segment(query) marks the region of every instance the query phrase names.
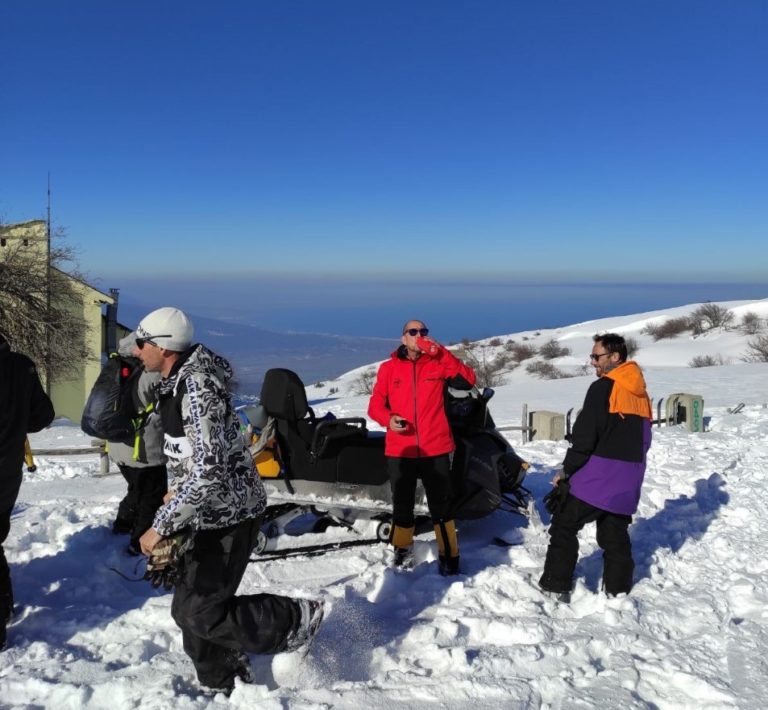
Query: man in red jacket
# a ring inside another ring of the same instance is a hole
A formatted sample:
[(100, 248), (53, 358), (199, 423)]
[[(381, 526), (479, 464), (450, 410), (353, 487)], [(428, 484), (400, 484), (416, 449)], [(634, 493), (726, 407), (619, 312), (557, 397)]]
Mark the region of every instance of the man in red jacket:
[(428, 337), (428, 328), (421, 320), (410, 320), (404, 326), (400, 347), (380, 366), (367, 412), (371, 418), (386, 428), (385, 453), (387, 457), (393, 498), (393, 524), (391, 540), (395, 550), (394, 566), (408, 569), (413, 566), (414, 507), (417, 479), (422, 478), (438, 544), (440, 573), (444, 575), (454, 575), (459, 573), (459, 555), (456, 531), (451, 509), (450, 454), (456, 449), (445, 411), (444, 392), (446, 379), (460, 375), (472, 386), (476, 380), (475, 372), (440, 344)]

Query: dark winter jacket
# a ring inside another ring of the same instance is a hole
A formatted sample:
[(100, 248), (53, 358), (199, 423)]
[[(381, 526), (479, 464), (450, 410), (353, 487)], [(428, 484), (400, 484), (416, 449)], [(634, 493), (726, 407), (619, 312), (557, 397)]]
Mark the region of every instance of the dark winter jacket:
[(629, 516), (636, 512), (646, 466), (646, 455), (651, 443), (651, 408), (641, 370), (634, 361), (624, 363), (600, 378), (589, 387), (583, 407), (574, 424), (571, 446), (566, 455), (563, 465), (564, 474), (569, 477), (570, 493), (581, 500), (603, 510)]
[(34, 363), (25, 355), (11, 351), (6, 340), (0, 334), (0, 510), (6, 510), (14, 505), (22, 479), (22, 470), (24, 455), (24, 444), (27, 433), (38, 431), (49, 425), (55, 416), (52, 403), (42, 388)]
[[(109, 455), (114, 463), (133, 468), (142, 468), (159, 466), (166, 463), (166, 457), (163, 451), (164, 444), (162, 427), (159, 414), (155, 410), (146, 418), (139, 437), (138, 457), (134, 459), (134, 445), (120, 442), (109, 442)], [(156, 387), (161, 378), (160, 372), (149, 372), (144, 369), (139, 376), (131, 379), (134, 406), (137, 413), (144, 412), (147, 405), (155, 403), (157, 398)], [(125, 357), (132, 356), (136, 337), (134, 332), (119, 341), (118, 353)]]
[(194, 345), (183, 354), (167, 378), (160, 380), (158, 406), (163, 426), (169, 474), (169, 487), (174, 496), (156, 514), (153, 526), (161, 535), (167, 536), (186, 528), (198, 530), (223, 528), (260, 515), (266, 506), (266, 494), (245, 443), (226, 385), (233, 375), (229, 363), (201, 345)]
[[(452, 452), (455, 447), (445, 410), (444, 391), (446, 379), (460, 375), (472, 386), (476, 380), (475, 372), (441, 345), (434, 358), (424, 353), (416, 360), (409, 360), (405, 346), (401, 346), (380, 366), (368, 409), (368, 415), (386, 429), (385, 455), (393, 457), (415, 458), (436, 456)], [(403, 433), (392, 431), (389, 426), (392, 415), (397, 415), (406, 420), (407, 426)]]

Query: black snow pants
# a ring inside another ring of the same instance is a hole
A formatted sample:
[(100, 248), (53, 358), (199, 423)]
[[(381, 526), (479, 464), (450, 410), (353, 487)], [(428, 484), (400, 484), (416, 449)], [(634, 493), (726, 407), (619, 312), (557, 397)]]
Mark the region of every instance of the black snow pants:
[(9, 566), (4, 552), (3, 545), (9, 534), (11, 517), (19, 492), (22, 480), (23, 452), (7, 457), (0, 456), (0, 619), (4, 623), (11, 616), (14, 600)]
[(13, 505), (4, 510), (0, 509), (0, 624), (4, 625), (11, 615), (13, 607), (13, 596), (9, 565), (8, 565), (3, 548), (3, 544), (7, 538), (10, 530), (10, 521)]
[(237, 654), (242, 652), (270, 654), (279, 652), (284, 648), (287, 637), (299, 626), (301, 608), (293, 599), (269, 594), (235, 595), (247, 566), (250, 554), (255, 545), (260, 519), (252, 519), (226, 528), (194, 532), (193, 548), (183, 556), (181, 580), (175, 589), (171, 612), (174, 620), (182, 631), (184, 650), (194, 663), (200, 683), (213, 689), (231, 686), (237, 670)]
[(118, 509), (117, 518), (130, 526), (130, 539), (138, 547), (139, 538), (152, 526), (155, 514), (163, 502), (163, 498), (167, 491), (167, 473), (165, 464), (156, 466), (142, 467), (132, 467), (120, 464), (119, 468), (128, 485), (127, 493), (120, 503)]
[(597, 526), (597, 543), (603, 551), (603, 586), (607, 594), (613, 595), (629, 592), (632, 586), (634, 565), (628, 528), (632, 520), (631, 516), (611, 513), (593, 506), (569, 494), (561, 511), (553, 516), (549, 532), (550, 540), (540, 584), (546, 590), (556, 592), (567, 592), (572, 590), (574, 571), (578, 557), (578, 533), (588, 523), (595, 522)]
[(418, 478), (421, 478), (426, 494), (428, 507), (434, 524), (451, 518), (452, 490), (450, 472), (450, 458), (448, 454), (438, 456), (418, 458), (388, 457), (388, 465), (393, 501), (393, 524), (402, 528), (410, 528), (414, 526), (415, 520), (414, 516), (415, 496)]

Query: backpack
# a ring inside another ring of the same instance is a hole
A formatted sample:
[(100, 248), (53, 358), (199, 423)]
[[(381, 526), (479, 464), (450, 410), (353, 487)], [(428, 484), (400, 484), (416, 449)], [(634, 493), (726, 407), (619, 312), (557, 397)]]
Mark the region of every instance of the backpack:
[(87, 434), (109, 441), (133, 444), (137, 430), (143, 425), (143, 413), (138, 412), (133, 395), (138, 378), (143, 371), (143, 367), (138, 359), (113, 353), (96, 380), (84, 408), (81, 420), (81, 428)]

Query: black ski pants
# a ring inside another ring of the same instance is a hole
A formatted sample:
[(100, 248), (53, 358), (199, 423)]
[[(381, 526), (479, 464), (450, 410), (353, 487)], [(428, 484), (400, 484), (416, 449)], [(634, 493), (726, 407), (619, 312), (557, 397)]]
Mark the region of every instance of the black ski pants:
[(572, 590), (574, 571), (578, 557), (578, 533), (588, 523), (595, 522), (597, 527), (597, 543), (603, 551), (603, 586), (607, 594), (628, 593), (632, 586), (634, 565), (628, 528), (632, 520), (631, 516), (616, 514), (597, 508), (569, 494), (561, 511), (553, 516), (549, 531), (550, 543), (547, 551), (543, 575), (539, 584), (545, 589), (556, 592), (567, 592)]
[(181, 578), (175, 590), (171, 609), (173, 618), (182, 631), (184, 650), (194, 663), (200, 684), (212, 688), (231, 687), (237, 668), (237, 654), (241, 651), (266, 654), (279, 652), (284, 648), (287, 637), (299, 626), (301, 608), (293, 599), (269, 594), (235, 595), (245, 571), (259, 530), (260, 519), (252, 519), (226, 528), (194, 532), (193, 547), (183, 556)]
[(163, 498), (167, 491), (167, 473), (165, 464), (156, 466), (144, 467), (133, 467), (121, 464), (119, 468), (128, 486), (127, 494), (119, 504), (117, 518), (131, 525), (130, 535), (131, 541), (138, 545), (139, 538), (152, 526), (155, 514), (163, 502)]
[(10, 530), (10, 521), (13, 505), (5, 509), (0, 511), (0, 624), (4, 625), (11, 615), (13, 607), (13, 593), (9, 567), (4, 553), (3, 544), (7, 538)]
[(434, 457), (411, 458), (401, 457), (388, 457), (388, 466), (393, 502), (393, 524), (402, 528), (412, 528), (415, 524), (414, 511), (417, 482), (421, 478), (426, 494), (428, 507), (434, 524), (451, 519), (452, 490), (450, 472), (450, 456), (446, 454)]

